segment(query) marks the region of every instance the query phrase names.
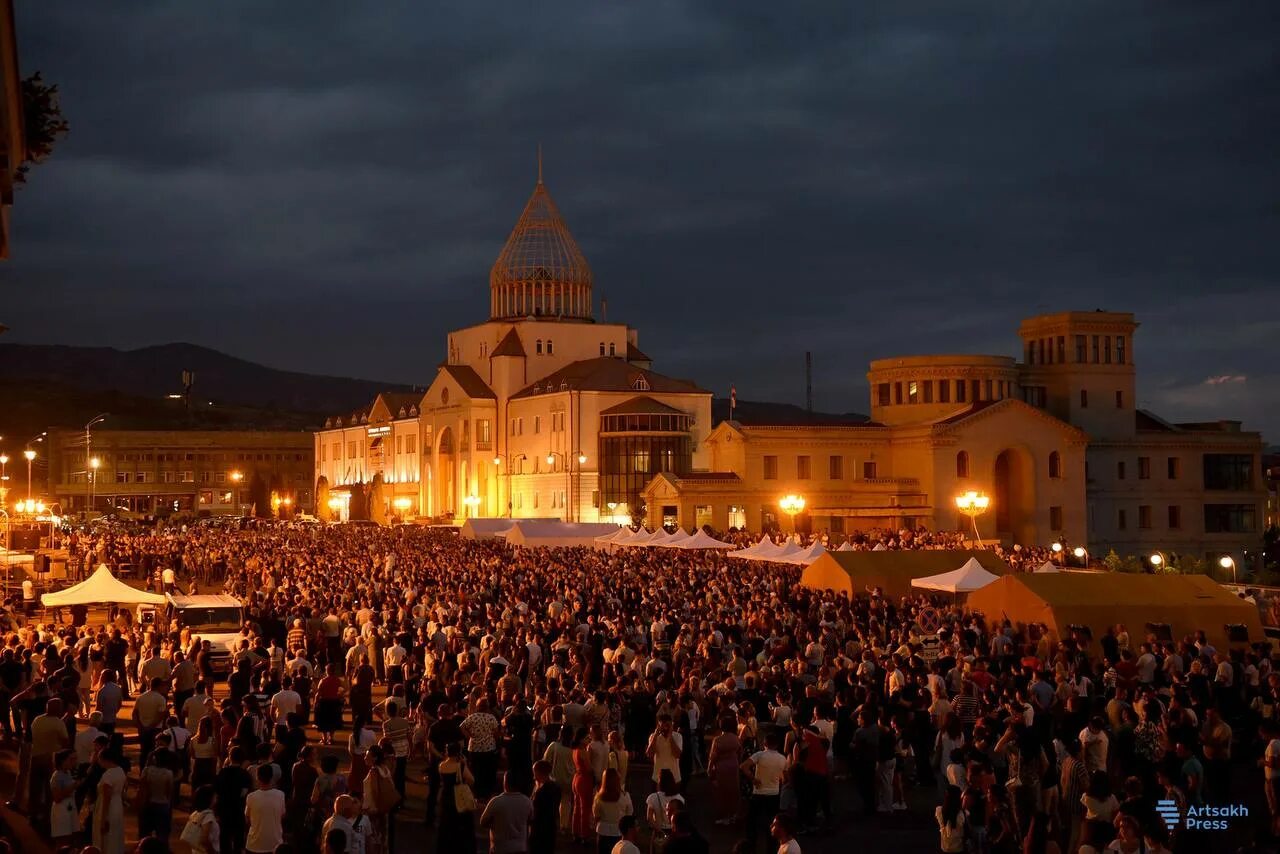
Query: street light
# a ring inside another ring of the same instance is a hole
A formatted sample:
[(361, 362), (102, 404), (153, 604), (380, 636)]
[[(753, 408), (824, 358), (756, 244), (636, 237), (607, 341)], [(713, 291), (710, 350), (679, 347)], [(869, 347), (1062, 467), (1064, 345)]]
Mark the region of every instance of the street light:
[(1159, 572), (1169, 568), (1169, 562), (1166, 556), (1163, 552), (1158, 550), (1149, 556), (1149, 562), (1155, 572)]
[(788, 494), (779, 500), (779, 508), (789, 515), (791, 521), (792, 533), (796, 532), (795, 518), (798, 513), (802, 512), (806, 504), (805, 498), (794, 494)]
[(1229, 555), (1225, 555), (1220, 558), (1219, 563), (1220, 567), (1231, 570), (1234, 584), (1238, 582), (1236, 568), (1236, 563), (1233, 557)]
[(31, 499), (32, 485), (32, 465), (37, 455), (35, 450), (29, 448), (24, 451), (24, 455), (27, 461), (28, 465), (27, 499)]
[(1073, 551), (1074, 556), (1082, 561), (1085, 568), (1088, 568), (1087, 554), (1088, 554), (1087, 550), (1082, 546), (1078, 546)]
[(983, 493), (973, 491), (969, 491), (961, 495), (957, 496), (955, 500), (957, 508), (963, 513), (971, 518), (976, 539), (980, 548), (984, 547), (977, 525), (977, 518), (988, 510), (990, 503), (990, 498)]
[(480, 503), (480, 498), (476, 495), (472, 494), (467, 496), (463, 499), (463, 503), (467, 506), (468, 510), (467, 514), (469, 518), (474, 516), (477, 507)]
[(89, 489), (89, 503), (88, 510), (92, 511), (94, 505), (96, 500), (96, 475), (101, 463), (99, 457), (94, 457), (89, 460), (89, 466), (90, 470), (89, 475), (90, 480)]

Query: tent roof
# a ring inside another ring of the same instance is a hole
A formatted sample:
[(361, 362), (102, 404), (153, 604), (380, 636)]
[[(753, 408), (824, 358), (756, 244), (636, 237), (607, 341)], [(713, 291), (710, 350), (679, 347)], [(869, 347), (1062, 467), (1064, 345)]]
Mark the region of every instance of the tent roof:
[(76, 585), (57, 592), (43, 594), (41, 598), (42, 604), (48, 607), (107, 603), (124, 604), (145, 604), (162, 605), (166, 603), (165, 596), (137, 589), (116, 579), (107, 566), (103, 563), (88, 579)]
[(619, 527), (616, 531), (596, 538), (596, 542), (604, 544), (615, 543), (629, 538), (634, 534), (628, 527)]
[(461, 536), (471, 539), (489, 539), (505, 535), (517, 522), (552, 521), (559, 520), (543, 520), (512, 518), (470, 518), (463, 523), (459, 532)]
[(679, 543), (678, 547), (682, 549), (734, 549), (733, 544), (717, 540), (706, 533), (703, 529), (699, 528), (694, 534), (687, 539)]
[(608, 533), (616, 528), (615, 523), (570, 523), (548, 520), (526, 520), (517, 522), (505, 533), (507, 544), (525, 546), (544, 546), (548, 547), (594, 545), (597, 537)]
[(879, 551), (829, 551), (810, 564), (801, 577), (801, 584), (808, 587), (843, 591), (851, 595), (862, 591), (868, 586), (880, 587), (887, 597), (899, 597), (912, 594), (911, 580), (949, 571), (973, 558), (987, 571), (1001, 576), (1009, 572), (1008, 566), (991, 550), (885, 550)]
[(958, 569), (932, 576), (913, 579), (910, 586), (918, 588), (956, 593), (963, 592), (968, 593), (982, 588), (998, 580), (1000, 576), (987, 571), (975, 558), (971, 557)]
[(1036, 573), (1057, 573), (1061, 571), (1058, 566), (1050, 561), (1046, 561), (1032, 572)]
[(664, 539), (660, 541), (655, 540), (651, 545), (665, 547), (679, 547), (685, 542), (693, 538), (681, 528), (678, 528)]
[(1135, 636), (1145, 636), (1147, 623), (1166, 623), (1175, 639), (1203, 629), (1210, 641), (1223, 648), (1227, 643), (1226, 624), (1244, 624), (1251, 642), (1265, 639), (1256, 606), (1242, 600), (1206, 576), (1197, 575), (1062, 572), (1056, 573), (1021, 573), (1005, 577), (968, 597), (968, 608), (985, 613), (989, 620), (1009, 619), (1013, 623), (1044, 623), (1061, 636), (1073, 625), (1087, 625), (1097, 640), (1111, 626), (1124, 623)]

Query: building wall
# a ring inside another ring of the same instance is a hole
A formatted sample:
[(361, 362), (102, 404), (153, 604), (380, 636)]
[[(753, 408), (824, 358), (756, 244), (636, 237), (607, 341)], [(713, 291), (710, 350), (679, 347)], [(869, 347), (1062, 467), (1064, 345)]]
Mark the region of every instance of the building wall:
[(54, 431), (49, 432), (50, 486), (56, 499), (66, 512), (84, 510), (92, 493), (96, 510), (124, 507), (135, 512), (152, 513), (160, 506), (183, 511), (207, 511), (214, 514), (237, 514), (249, 511), (252, 500), (248, 492), (254, 475), (259, 475), (302, 510), (311, 511), (313, 504), (314, 438), (308, 433), (251, 431), (92, 431), (89, 454), (101, 462), (92, 484), (86, 473), (86, 445), (83, 431)]

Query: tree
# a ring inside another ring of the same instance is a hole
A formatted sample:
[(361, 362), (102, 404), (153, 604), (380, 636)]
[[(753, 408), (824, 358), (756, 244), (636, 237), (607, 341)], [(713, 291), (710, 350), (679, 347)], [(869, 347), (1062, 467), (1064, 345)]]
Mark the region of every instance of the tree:
[(369, 519), (368, 510), (368, 484), (351, 484), (350, 489), (350, 500), (347, 507), (348, 515), (348, 520), (365, 520)]
[(269, 518), (272, 513), (270, 498), (270, 490), (267, 482), (260, 473), (254, 472), (250, 482), (249, 492), (251, 501), (253, 505), (253, 514), (258, 518)]
[(14, 179), (15, 183), (25, 183), (25, 175), (29, 168), (28, 164), (40, 164), (52, 154), (55, 143), (69, 132), (69, 125), (61, 111), (57, 85), (46, 85), (40, 73), (36, 72), (22, 82), (22, 92), (26, 143), (25, 161), (17, 170)]
[(369, 519), (383, 526), (388, 525), (386, 491), (382, 474), (378, 473), (374, 477), (371, 483), (369, 493)]
[(332, 512), (328, 504), (330, 496), (330, 489), (329, 482), (326, 476), (320, 476), (317, 481), (315, 490), (316, 502), (316, 515), (322, 521), (327, 522), (331, 520), (332, 516)]

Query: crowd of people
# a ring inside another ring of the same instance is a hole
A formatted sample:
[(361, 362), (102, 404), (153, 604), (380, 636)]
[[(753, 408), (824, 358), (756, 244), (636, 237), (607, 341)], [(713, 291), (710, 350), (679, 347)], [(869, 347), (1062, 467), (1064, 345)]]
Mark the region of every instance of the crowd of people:
[[(216, 670), (219, 654), (188, 627), (140, 621), (123, 609), (107, 624), (82, 614), (43, 624), (11, 612), (0, 657), (0, 717), (5, 735), (20, 744), (15, 803), (59, 846), (91, 845), (103, 854), (126, 850), (126, 808), (135, 814), (141, 849), (163, 851), (179, 839), (197, 854), (258, 854), (319, 848), (335, 854), (383, 854), (429, 836), (438, 852), (472, 852), (483, 835), (497, 854), (594, 849), (615, 854), (708, 852), (709, 838), (738, 838), (734, 851), (796, 853), (834, 828), (928, 813), (943, 852), (1173, 852), (1214, 850), (1204, 834), (1165, 823), (1156, 801), (1192, 806), (1248, 798), (1257, 811), (1244, 829), (1260, 846), (1274, 843), (1280, 770), (1280, 681), (1266, 649), (1215, 649), (1203, 636), (1157, 640), (1116, 627), (1101, 638), (1061, 638), (919, 595), (892, 601), (876, 591), (852, 599), (799, 586), (799, 567), (726, 560), (716, 553), (665, 550), (509, 549), (500, 541), (472, 541), (432, 528), (272, 527), (244, 531), (202, 528), (99, 532), (72, 539), (73, 556), (176, 589), (227, 592), (243, 602), (244, 618), (224, 684)], [(960, 544), (961, 534), (901, 531), (851, 535), (854, 548), (949, 548)], [(1026, 548), (1004, 555), (1033, 568), (1046, 550)]]

